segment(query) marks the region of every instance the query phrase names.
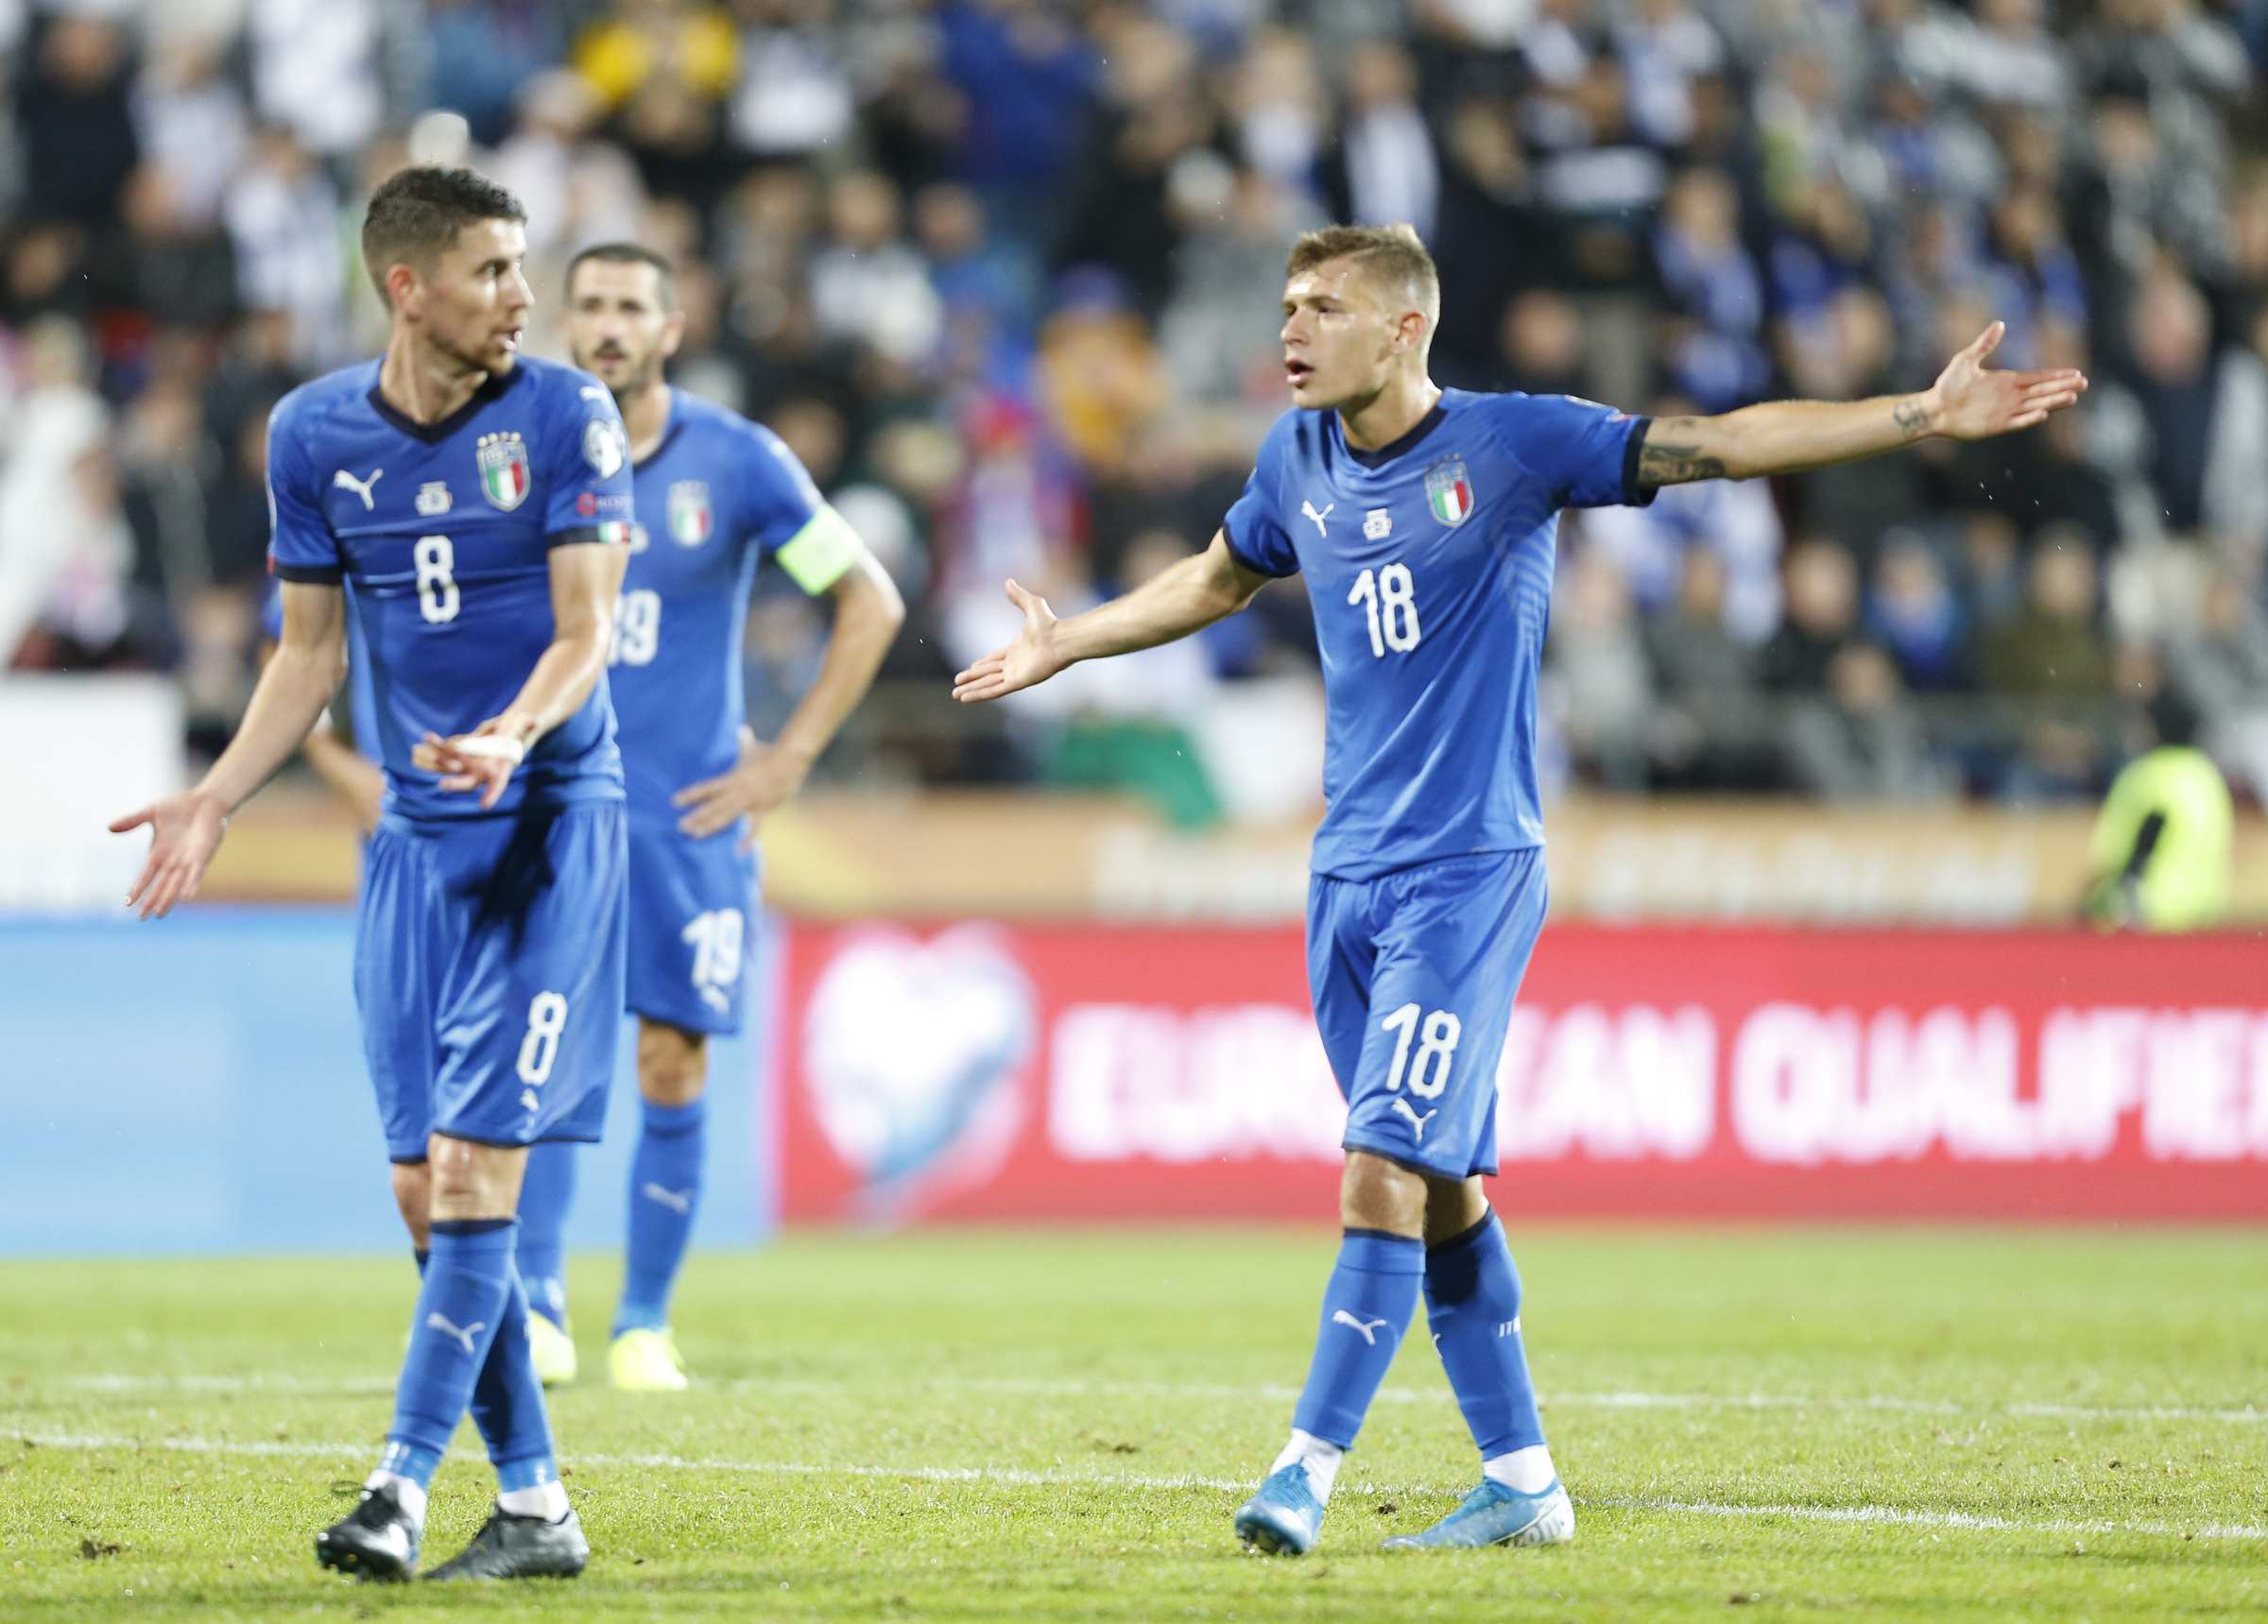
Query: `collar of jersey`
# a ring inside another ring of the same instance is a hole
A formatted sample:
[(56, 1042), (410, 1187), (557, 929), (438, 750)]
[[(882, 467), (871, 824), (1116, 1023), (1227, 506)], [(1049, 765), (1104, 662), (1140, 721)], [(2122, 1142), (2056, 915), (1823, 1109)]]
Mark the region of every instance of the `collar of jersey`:
[(488, 381), (476, 388), (469, 400), (445, 418), (430, 424), (419, 423), (403, 413), (384, 398), (381, 387), (374, 383), (366, 397), (382, 419), (401, 432), (428, 444), (437, 444), (457, 432), (477, 412), (513, 388), (526, 369), (517, 364), (506, 374), (490, 374)]
[(670, 390), (670, 409), (663, 434), (653, 451), (644, 457), (634, 460), (631, 466), (633, 473), (652, 464), (663, 454), (681, 428), (683, 420), (680, 409), (680, 391), (673, 385)]
[[(1410, 430), (1387, 446), (1374, 451), (1358, 450), (1345, 441), (1342, 423), (1335, 427), (1342, 450), (1359, 465), (1373, 471), (1412, 450), (1434, 431), (1447, 416), (1445, 396)], [(1332, 416), (1335, 423), (1338, 415), (1334, 412)]]

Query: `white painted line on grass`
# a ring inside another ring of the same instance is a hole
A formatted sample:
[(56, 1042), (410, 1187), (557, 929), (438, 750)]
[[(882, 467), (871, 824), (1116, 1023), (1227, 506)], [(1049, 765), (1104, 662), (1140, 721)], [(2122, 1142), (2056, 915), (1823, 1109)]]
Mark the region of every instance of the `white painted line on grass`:
[(1958, 1512), (1922, 1512), (1875, 1506), (1743, 1505), (1715, 1502), (1688, 1502), (1654, 1497), (1577, 1497), (1576, 1504), (1719, 1517), (1781, 1517), (1810, 1521), (1921, 1527), (1970, 1530), (2092, 1534), (2139, 1534), (2154, 1536), (2245, 1541), (2268, 1540), (2268, 1529), (2245, 1525), (2212, 1524), (2191, 1528), (2160, 1523), (2120, 1523), (2104, 1521), (2022, 1520)]
[[(1979, 1513), (1920, 1511), (1877, 1506), (1756, 1505), (1649, 1497), (1576, 1496), (1578, 1506), (1713, 1517), (1761, 1518), (2025, 1533), (2126, 1535), (2241, 1541), (2268, 1541), (2268, 1529), (2242, 1524), (2209, 1524), (2190, 1528), (2161, 1523), (2012, 1519)], [(911, 1482), (989, 1482), (1009, 1485), (1172, 1491), (1196, 1489), (1242, 1494), (1250, 1481), (1188, 1475), (1101, 1474), (1005, 1467), (905, 1467), (747, 1462), (644, 1453), (629, 1455), (573, 1454), (561, 1457), (568, 1465), (807, 1477), (843, 1477)], [(369, 1455), (369, 1443), (230, 1441), (189, 1437), (145, 1439), (120, 1436), (17, 1434), (26, 1442), (60, 1450), (154, 1449), (184, 1453), (336, 1459)], [(1430, 1484), (1348, 1483), (1351, 1495), (1456, 1495), (1462, 1491)]]
[[(1881, 1395), (1723, 1394), (1612, 1391), (1543, 1393), (1543, 1406), (1620, 1410), (1843, 1410), (1940, 1415), (1998, 1414), (2011, 1417), (2085, 1421), (2201, 1422), (2247, 1426), (2268, 1425), (2268, 1410), (2256, 1407), (2149, 1406), (2128, 1407), (2037, 1403), (1977, 1404)], [(1299, 1388), (1274, 1384), (1246, 1385), (1073, 1379), (967, 1377), (946, 1376), (900, 1379), (900, 1391), (994, 1392), (1069, 1396), (1134, 1396), (1280, 1402), (1297, 1398)], [(228, 1376), (95, 1374), (58, 1378), (54, 1385), (90, 1392), (268, 1392), (312, 1395), (383, 1395), (396, 1391), (393, 1376), (303, 1379), (284, 1373)], [(714, 1385), (726, 1393), (834, 1393), (864, 1387), (857, 1377), (741, 1378)], [(1378, 1404), (1437, 1405), (1452, 1402), (1448, 1390), (1384, 1387), (1375, 1396)]]

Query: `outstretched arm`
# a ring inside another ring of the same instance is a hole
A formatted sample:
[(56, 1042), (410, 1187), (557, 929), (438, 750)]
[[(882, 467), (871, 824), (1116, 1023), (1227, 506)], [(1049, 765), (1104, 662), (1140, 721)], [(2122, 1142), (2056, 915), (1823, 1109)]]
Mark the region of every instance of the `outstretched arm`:
[(204, 872), (222, 837), (227, 817), (299, 749), (344, 672), (346, 646), (343, 590), (337, 586), (285, 581), (282, 590), (284, 625), (278, 648), (264, 669), (243, 720), (229, 746), (196, 788), (167, 796), (110, 825), (111, 831), (123, 833), (146, 824), (151, 829), (150, 852), (126, 901), (146, 919), (165, 915), (175, 904), (195, 897)]
[(887, 573), (871, 554), (863, 552), (828, 590), (836, 605), (833, 627), (817, 675), (772, 743), (765, 744), (743, 727), (740, 761), (731, 772), (690, 786), (675, 795), (674, 804), (686, 810), (679, 828), (696, 838), (714, 834), (746, 814), (753, 826), (797, 794), (814, 763), (867, 692), (904, 618), (904, 603)]
[(1918, 394), (1846, 402), (1773, 402), (1717, 416), (1660, 419), (1648, 425), (1637, 472), (1641, 488), (1722, 477), (1739, 479), (1807, 470), (1876, 454), (1933, 435), (1972, 440), (2031, 427), (2079, 399), (2088, 381), (2075, 369), (2015, 372), (1985, 369), (1984, 362), (2002, 338), (2005, 324), (1996, 321), (1950, 361), (1931, 388)]
[(1228, 550), (1225, 533), (1218, 533), (1208, 549), (1166, 569), (1134, 591), (1068, 620), (1057, 620), (1045, 601), (1010, 579), (1006, 594), (1024, 613), (1024, 626), (1014, 641), (956, 675), (954, 695), (965, 704), (991, 700), (1041, 682), (1078, 660), (1106, 657), (1154, 646), (1191, 634), (1243, 608), (1271, 577), (1245, 568)]

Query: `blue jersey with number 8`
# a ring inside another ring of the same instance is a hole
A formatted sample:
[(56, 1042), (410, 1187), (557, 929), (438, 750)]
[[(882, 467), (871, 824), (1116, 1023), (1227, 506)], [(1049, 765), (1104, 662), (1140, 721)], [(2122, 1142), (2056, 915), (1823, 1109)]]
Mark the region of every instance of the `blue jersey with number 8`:
[(1535, 764), (1538, 674), (1549, 613), (1558, 509), (1648, 501), (1636, 486), (1636, 462), (1646, 421), (1579, 399), (1451, 391), (1407, 436), (1376, 453), (1349, 449), (1335, 412), (1290, 411), (1269, 431), (1245, 491), (1223, 523), (1230, 552), (1248, 569), (1278, 577), (1304, 572), (1317, 629), (1328, 709), (1324, 816), (1312, 857), (1315, 873), (1360, 880), (1440, 859), (1537, 846), (1544, 838)]
[[(285, 581), (354, 585), (350, 600), (368, 646), (388, 810), (417, 819), (484, 816), (475, 795), (439, 791), (438, 777), (413, 767), (409, 753), (425, 733), (460, 735), (508, 708), (554, 637), (548, 550), (568, 543), (627, 544), (633, 504), (627, 439), (612, 396), (587, 372), (524, 358), (441, 421), (421, 425), (396, 410), (378, 391), (378, 361), (335, 371), (286, 395), (270, 417), (268, 481), (272, 518), (271, 570)], [(491, 813), (624, 795), (610, 701), (603, 679), (577, 712), (537, 743)]]

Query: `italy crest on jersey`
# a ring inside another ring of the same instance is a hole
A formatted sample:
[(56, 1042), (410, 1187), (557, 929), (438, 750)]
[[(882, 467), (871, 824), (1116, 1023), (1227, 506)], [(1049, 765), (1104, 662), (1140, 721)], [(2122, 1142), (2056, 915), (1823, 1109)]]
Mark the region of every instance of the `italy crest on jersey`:
[(667, 525), (672, 539), (681, 546), (691, 548), (700, 546), (713, 534), (713, 522), (709, 487), (704, 482), (681, 481), (670, 485), (667, 500)]
[(1475, 504), (1473, 487), (1464, 461), (1454, 457), (1427, 470), (1425, 482), (1430, 507), (1437, 521), (1452, 527), (1461, 524), (1470, 514)]
[(507, 431), (481, 436), (477, 443), (477, 464), (483, 490), (490, 504), (504, 512), (515, 509), (524, 501), (533, 486), (530, 465), (524, 439), (518, 433)]

